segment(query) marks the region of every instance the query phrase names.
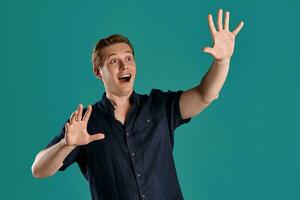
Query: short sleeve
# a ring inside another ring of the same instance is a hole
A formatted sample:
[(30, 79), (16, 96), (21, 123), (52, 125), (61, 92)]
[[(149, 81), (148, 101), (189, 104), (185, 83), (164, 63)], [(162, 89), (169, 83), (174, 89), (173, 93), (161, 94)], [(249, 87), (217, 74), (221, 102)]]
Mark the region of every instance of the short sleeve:
[(166, 92), (157, 89), (153, 89), (151, 93), (156, 95), (155, 96), (157, 102), (158, 101), (163, 112), (167, 118), (168, 123), (170, 132), (173, 139), (173, 134), (176, 128), (182, 125), (191, 121), (191, 118), (183, 119), (182, 118), (180, 111), (179, 105), (179, 101), (180, 97), (183, 92), (182, 90), (174, 91), (169, 90)]
[[(68, 155), (63, 162), (63, 165), (57, 170), (62, 171), (63, 171), (69, 166), (75, 162), (79, 161), (80, 147), (77, 147), (71, 151)], [(45, 147), (45, 149), (55, 144), (56, 144), (63, 139), (65, 134), (65, 130), (64, 125), (63, 127), (58, 135), (54, 137), (50, 143)]]
[(164, 94), (165, 98), (165, 104), (167, 117), (170, 124), (170, 127), (171, 131), (174, 131), (175, 129), (183, 124), (190, 122), (191, 118), (183, 119), (182, 118), (180, 111), (179, 103), (180, 97), (183, 92), (182, 90), (174, 91), (169, 90)]

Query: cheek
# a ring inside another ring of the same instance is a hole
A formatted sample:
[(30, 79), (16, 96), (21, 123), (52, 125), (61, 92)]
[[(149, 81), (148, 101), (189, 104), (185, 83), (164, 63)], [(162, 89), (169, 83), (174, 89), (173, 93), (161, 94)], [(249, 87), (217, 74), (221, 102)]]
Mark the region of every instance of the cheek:
[(108, 73), (105, 72), (101, 74), (103, 74), (102, 78), (103, 76), (102, 80), (107, 84), (109, 84), (110, 83), (112, 79), (112, 75)]
[(136, 71), (136, 64), (134, 62), (132, 65), (133, 70)]
[(109, 67), (109, 68), (105, 70), (105, 74), (106, 74), (108, 78), (113, 78), (117, 73), (117, 72), (114, 67)]

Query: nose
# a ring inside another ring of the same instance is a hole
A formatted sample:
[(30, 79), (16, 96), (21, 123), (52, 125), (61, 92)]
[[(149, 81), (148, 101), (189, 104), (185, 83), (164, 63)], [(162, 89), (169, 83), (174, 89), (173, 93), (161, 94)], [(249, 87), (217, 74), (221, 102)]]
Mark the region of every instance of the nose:
[(120, 70), (124, 70), (128, 68), (128, 67), (124, 61), (122, 59), (120, 62)]

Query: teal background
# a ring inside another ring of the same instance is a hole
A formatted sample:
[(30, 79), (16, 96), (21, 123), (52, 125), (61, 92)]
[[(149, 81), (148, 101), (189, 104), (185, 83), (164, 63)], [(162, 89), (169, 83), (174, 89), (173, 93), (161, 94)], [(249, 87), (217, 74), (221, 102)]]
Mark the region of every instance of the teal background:
[(101, 83), (92, 74), (91, 56), (92, 48), (98, 39), (114, 33), (122, 33), (131, 40), (135, 48), (138, 73), (134, 90), (140, 93), (147, 93), (153, 88), (159, 88), (163, 90), (185, 90), (197, 85), (208, 70), (213, 59), (210, 55), (202, 52), (200, 48), (211, 45), (211, 38), (207, 22), (207, 14), (212, 13), (215, 20), (218, 7), (231, 12), (230, 26), (232, 31), (242, 19), (246, 23), (238, 35), (228, 77), (218, 99), (186, 125), (179, 127), (176, 132), (174, 155), (178, 174), (183, 194), (186, 200), (260, 200), (264, 199), (281, 200), (293, 200), (300, 199), (300, 178), (299, 93), (299, 40), (300, 30), (298, 21), (300, 5), (299, 1), (260, 1), (256, 0), (240, 1), (157, 1), (89, 1), (67, 0), (37, 1), (13, 0), (0, 2), (0, 45), (1, 131), (0, 200), (16, 200), (20, 199), (37, 200), (70, 199), (77, 200), (90, 199), (88, 184), (80, 173), (77, 165), (73, 165), (66, 170), (46, 179), (36, 179), (32, 177), (31, 166), (37, 153), (57, 134), (66, 120), (79, 103), (90, 104), (100, 99), (104, 89)]

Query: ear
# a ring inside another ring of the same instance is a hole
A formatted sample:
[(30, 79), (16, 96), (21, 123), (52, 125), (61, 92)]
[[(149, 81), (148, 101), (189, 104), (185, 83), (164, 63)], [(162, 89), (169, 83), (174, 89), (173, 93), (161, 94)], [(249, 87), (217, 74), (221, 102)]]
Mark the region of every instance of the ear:
[(95, 65), (94, 64), (93, 69), (95, 75), (98, 79), (102, 79), (103, 76), (101, 68)]

